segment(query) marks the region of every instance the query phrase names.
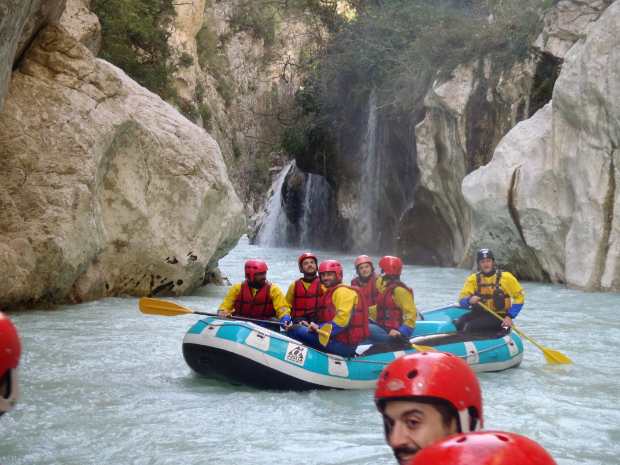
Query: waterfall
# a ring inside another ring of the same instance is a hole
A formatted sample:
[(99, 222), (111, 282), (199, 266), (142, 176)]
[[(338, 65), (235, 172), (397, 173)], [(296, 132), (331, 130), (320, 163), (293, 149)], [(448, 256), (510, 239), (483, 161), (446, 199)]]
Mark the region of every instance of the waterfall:
[(332, 215), (333, 207), (333, 190), (326, 180), (324, 176), (313, 174), (307, 174), (304, 184), (304, 196), (302, 206), (302, 212), (300, 220), (299, 235), (299, 243), (301, 248), (326, 249), (324, 241), (331, 239), (324, 236), (327, 228), (329, 231), (329, 219)]
[(268, 194), (270, 196), (267, 206), (267, 215), (260, 229), (257, 242), (264, 247), (275, 247), (285, 245), (287, 241), (287, 231), (289, 224), (287, 217), (282, 205), (282, 188), (287, 175), (295, 162), (291, 162), (282, 170), (273, 186)]
[(333, 241), (331, 234), (333, 230), (333, 220), (335, 209), (334, 191), (323, 176), (299, 172), (293, 161), (283, 169), (268, 193), (267, 214), (263, 222), (257, 237), (257, 243), (264, 247), (283, 247), (287, 246), (318, 250), (330, 248)]
[(380, 136), (379, 132), (378, 117), (378, 113), (376, 107), (376, 97), (372, 93), (369, 100), (369, 114), (362, 149), (362, 176), (360, 190), (360, 216), (359, 214), (360, 233), (355, 240), (358, 247), (366, 248), (374, 245), (377, 217), (379, 193), (381, 189), (381, 182), (382, 174), (378, 140)]

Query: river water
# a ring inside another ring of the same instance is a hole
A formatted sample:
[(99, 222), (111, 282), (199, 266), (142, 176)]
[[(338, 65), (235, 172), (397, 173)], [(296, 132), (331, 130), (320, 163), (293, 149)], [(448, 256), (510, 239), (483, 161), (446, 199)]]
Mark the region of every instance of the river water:
[[(185, 364), (181, 351), (182, 337), (196, 319), (193, 315), (166, 317), (140, 314), (137, 298), (116, 298), (48, 311), (32, 311), (10, 314), (23, 340), (20, 401), (16, 409), (0, 418), (0, 464), (27, 464), (395, 464), (389, 449), (384, 443), (381, 420), (372, 400), (372, 391), (263, 392), (198, 378)], [(478, 375), (483, 389), (485, 429), (501, 429), (524, 434), (545, 446), (560, 464), (620, 464), (620, 325), (618, 321), (619, 293), (587, 294), (558, 286), (525, 283), (526, 304), (516, 323), (524, 332), (545, 347), (561, 351), (576, 363), (572, 365), (547, 365), (540, 350), (526, 341), (524, 361), (518, 369)], [(263, 258), (269, 265), (268, 277), (284, 291), (298, 275), (297, 262), (300, 250), (264, 249), (249, 245), (245, 236), (234, 250), (219, 263), (223, 272), (233, 283), (243, 279), (243, 263), (250, 258)], [(462, 270), (405, 266), (402, 279), (414, 288), (417, 307), (421, 309), (455, 301), (468, 272)], [(192, 297), (170, 299), (198, 311), (214, 311), (230, 288), (208, 286)], [(337, 258), (344, 264), (346, 280), (353, 278), (353, 256), (321, 253), (319, 259)]]

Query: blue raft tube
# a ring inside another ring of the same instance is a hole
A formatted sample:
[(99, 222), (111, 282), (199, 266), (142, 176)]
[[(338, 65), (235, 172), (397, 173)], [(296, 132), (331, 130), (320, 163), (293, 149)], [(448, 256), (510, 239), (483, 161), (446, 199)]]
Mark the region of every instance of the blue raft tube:
[[(395, 359), (416, 350), (403, 345), (401, 350), (390, 349), (389, 344), (359, 345), (356, 357), (346, 358), (318, 351), (288, 337), (286, 333), (272, 331), (249, 322), (212, 318), (204, 318), (191, 327), (183, 341), (183, 355), (190, 368), (201, 376), (230, 383), (268, 390), (365, 389), (374, 388), (377, 380), (384, 367)], [(523, 359), (523, 343), (517, 333), (511, 330), (500, 333), (471, 333), (457, 332), (452, 321), (470, 310), (451, 304), (422, 312), (424, 320), (417, 321), (410, 343), (432, 347), (437, 350), (454, 354), (464, 359), (476, 372), (499, 371), (518, 366)]]

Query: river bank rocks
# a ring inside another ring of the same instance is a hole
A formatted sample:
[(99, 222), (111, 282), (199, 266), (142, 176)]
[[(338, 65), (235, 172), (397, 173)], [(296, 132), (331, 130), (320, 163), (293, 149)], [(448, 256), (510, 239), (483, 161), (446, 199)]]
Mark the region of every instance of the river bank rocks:
[(472, 228), (469, 255), (470, 262), (476, 248), (482, 245), (493, 247), (501, 263), (514, 263), (519, 276), (567, 284), (571, 288), (589, 291), (606, 290), (620, 291), (620, 236), (620, 195), (617, 187), (620, 183), (620, 35), (620, 1), (611, 4), (600, 18), (583, 32), (581, 38), (566, 55), (563, 67), (554, 89), (552, 102), (530, 119), (519, 124), (502, 140), (489, 164), (468, 175), (463, 182), (463, 194), (472, 211)]
[(234, 247), (245, 228), (243, 207), (232, 187), (217, 143), (203, 130), (180, 115), (174, 108), (127, 77), (121, 70), (93, 56), (92, 52), (57, 23), (43, 28), (13, 74), (0, 120), (0, 308), (49, 308), (63, 302), (78, 302), (116, 295), (155, 296), (187, 294), (209, 280), (218, 260)]

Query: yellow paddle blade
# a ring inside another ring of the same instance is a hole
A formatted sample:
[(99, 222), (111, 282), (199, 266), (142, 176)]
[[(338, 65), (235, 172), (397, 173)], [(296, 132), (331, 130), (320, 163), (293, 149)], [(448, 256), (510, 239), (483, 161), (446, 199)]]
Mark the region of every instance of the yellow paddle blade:
[[(554, 363), (567, 364), (574, 363), (569, 358), (565, 356), (561, 353), (557, 351), (545, 348), (540, 345), (513, 325), (512, 324), (512, 328), (518, 333), (526, 338), (540, 349), (543, 351), (545, 358), (548, 363)], [(485, 310), (491, 313), (501, 320), (504, 319), (486, 306), (480, 302), (477, 303)]]
[(413, 344), (411, 346), (419, 352), (423, 352), (428, 351), (433, 352), (431, 351), (436, 351), (438, 350), (434, 348), (429, 346), (425, 346)]
[(140, 299), (139, 304), (139, 308), (142, 313), (149, 314), (167, 316), (177, 316), (183, 314), (194, 313), (194, 311), (185, 308), (177, 304), (171, 302), (155, 299), (145, 297)]
[(543, 348), (543, 352), (548, 363), (570, 364), (574, 362), (564, 355), (558, 351), (549, 349)]
[(318, 335), (319, 333), (319, 341), (321, 345), (326, 346), (329, 341), (332, 329), (332, 325), (328, 324), (325, 324), (321, 329), (317, 329)]

